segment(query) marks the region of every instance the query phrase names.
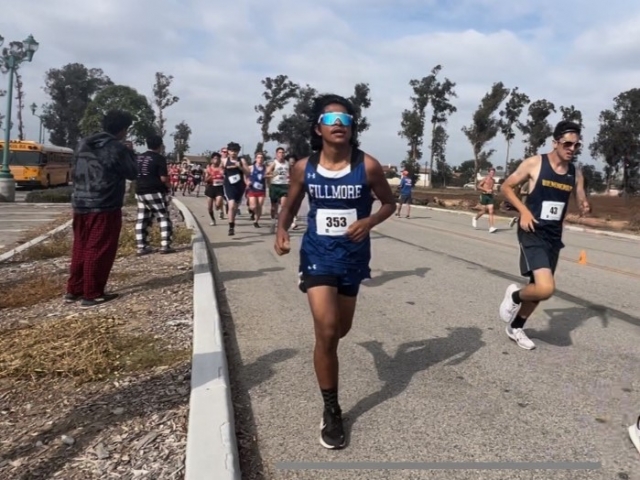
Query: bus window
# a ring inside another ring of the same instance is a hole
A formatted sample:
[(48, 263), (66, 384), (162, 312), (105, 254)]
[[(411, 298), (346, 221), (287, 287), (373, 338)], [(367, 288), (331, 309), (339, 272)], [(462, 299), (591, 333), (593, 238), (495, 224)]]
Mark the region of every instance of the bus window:
[(10, 153), (9, 164), (15, 166), (37, 166), (41, 165), (41, 155), (39, 152), (27, 151), (12, 151)]

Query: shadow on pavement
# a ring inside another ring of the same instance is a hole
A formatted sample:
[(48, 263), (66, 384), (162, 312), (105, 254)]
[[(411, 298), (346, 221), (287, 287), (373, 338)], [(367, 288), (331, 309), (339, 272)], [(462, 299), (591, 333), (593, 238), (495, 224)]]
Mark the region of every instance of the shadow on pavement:
[(426, 274), (430, 271), (430, 268), (425, 267), (421, 267), (413, 270), (397, 271), (382, 272), (382, 274), (374, 277), (370, 279), (363, 282), (362, 285), (366, 287), (377, 287), (385, 284), (390, 281), (405, 277), (414, 276), (424, 278)]
[(219, 277), (222, 282), (232, 281), (233, 280), (253, 278), (262, 276), (266, 274), (284, 270), (284, 267), (270, 267), (249, 271), (227, 271), (219, 273)]
[(257, 244), (262, 243), (262, 242), (254, 240), (250, 241), (244, 241), (244, 242), (237, 240), (239, 241), (231, 242), (222, 242), (212, 243), (213, 248), (215, 249), (231, 247), (245, 246), (253, 244)]
[(275, 374), (274, 365), (294, 358), (299, 352), (295, 349), (286, 348), (279, 349), (263, 355), (250, 364), (242, 366), (243, 388), (248, 391), (272, 378)]
[(596, 317), (600, 319), (604, 328), (608, 327), (609, 320), (608, 315), (607, 308), (599, 305), (592, 305), (588, 308), (576, 307), (549, 309), (544, 310), (550, 319), (549, 326), (546, 330), (532, 332), (531, 337), (536, 338), (548, 344), (560, 347), (567, 347), (573, 345), (571, 334), (574, 330), (581, 327), (586, 321)]
[(370, 352), (379, 378), (384, 384), (381, 389), (360, 400), (345, 416), (345, 428), (349, 430), (359, 417), (385, 402), (401, 394), (409, 385), (414, 375), (429, 368), (434, 365), (449, 360), (446, 365), (457, 365), (465, 361), (486, 344), (482, 339), (482, 329), (475, 327), (453, 328), (447, 337), (433, 338), (401, 344), (397, 349), (395, 354), (392, 358), (383, 348), (381, 343), (377, 341), (370, 341), (358, 344)]

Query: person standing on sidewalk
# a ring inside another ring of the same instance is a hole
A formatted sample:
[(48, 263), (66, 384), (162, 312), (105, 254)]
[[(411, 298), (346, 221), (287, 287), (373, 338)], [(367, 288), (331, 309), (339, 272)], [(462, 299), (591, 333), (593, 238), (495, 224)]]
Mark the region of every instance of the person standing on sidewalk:
[(81, 308), (92, 308), (118, 297), (115, 293), (105, 293), (105, 289), (117, 252), (122, 222), (122, 211), (126, 187), (126, 180), (137, 180), (137, 167), (132, 142), (125, 142), (126, 135), (133, 122), (133, 116), (127, 112), (119, 111), (109, 111), (102, 121), (103, 131), (82, 139), (74, 155), (72, 204), (73, 212), (73, 238), (72, 257), (65, 301), (71, 303), (81, 300)]
[[(396, 211), (396, 202), (381, 165), (376, 159), (359, 149), (356, 111), (351, 101), (336, 95), (323, 95), (315, 100), (310, 115), (312, 155), (294, 164), (288, 196), (280, 213), (274, 248), (279, 256), (290, 252), (289, 228), (305, 196), (309, 198), (308, 226), (301, 243), (299, 268), (300, 288), (307, 296), (313, 318), (315, 335), (314, 366), (324, 405), (320, 429), (320, 444), (326, 449), (342, 449), (346, 441), (338, 395), (339, 365), (337, 352), (339, 343), (351, 329), (361, 281), (370, 277), (371, 243), (370, 233), (373, 228), (390, 217)], [(383, 204), (376, 213), (372, 213), (372, 190)]]
[(146, 139), (148, 151), (138, 156), (138, 174), (136, 184), (136, 198), (138, 206), (136, 228), (137, 255), (145, 255), (154, 252), (147, 241), (148, 231), (153, 219), (156, 218), (160, 227), (161, 243), (160, 253), (165, 254), (175, 252), (171, 247), (173, 228), (169, 210), (170, 199), (169, 195), (170, 187), (166, 158), (161, 153), (164, 147), (161, 135), (153, 134)]
[(409, 174), (408, 170), (403, 170), (401, 180), (399, 185), (400, 197), (398, 204), (396, 216), (400, 218), (401, 214), (402, 207), (405, 203), (407, 205), (407, 209), (406, 218), (410, 218), (411, 205), (412, 201), (412, 196), (413, 184), (412, 179)]

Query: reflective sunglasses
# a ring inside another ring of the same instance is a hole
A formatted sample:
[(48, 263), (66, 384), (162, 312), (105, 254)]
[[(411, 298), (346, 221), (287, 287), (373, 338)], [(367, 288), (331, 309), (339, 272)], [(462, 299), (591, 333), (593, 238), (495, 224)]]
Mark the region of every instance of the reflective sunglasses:
[(580, 150), (582, 146), (582, 142), (576, 142), (567, 141), (563, 142), (559, 142), (560, 146), (566, 149), (568, 149), (575, 146), (575, 150)]
[(326, 112), (319, 116), (318, 123), (328, 126), (333, 126), (339, 121), (342, 126), (351, 126), (353, 122), (353, 116), (346, 113), (340, 112)]

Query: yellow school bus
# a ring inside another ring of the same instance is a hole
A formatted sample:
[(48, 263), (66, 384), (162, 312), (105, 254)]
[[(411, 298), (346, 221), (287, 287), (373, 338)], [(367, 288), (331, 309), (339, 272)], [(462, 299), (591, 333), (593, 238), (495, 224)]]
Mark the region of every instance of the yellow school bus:
[[(26, 141), (10, 140), (9, 165), (17, 186), (32, 187), (48, 187), (64, 185), (68, 185), (71, 179), (72, 162), (74, 151), (69, 148), (41, 144), (33, 141)], [(4, 142), (0, 140), (0, 155), (4, 147)]]

